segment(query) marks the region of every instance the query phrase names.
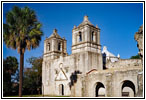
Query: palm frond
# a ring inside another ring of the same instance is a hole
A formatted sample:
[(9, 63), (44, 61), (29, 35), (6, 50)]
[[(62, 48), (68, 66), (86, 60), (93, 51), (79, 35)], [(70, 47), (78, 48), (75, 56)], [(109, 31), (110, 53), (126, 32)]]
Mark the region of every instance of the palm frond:
[(43, 32), (41, 30), (42, 25), (37, 19), (35, 12), (29, 8), (28, 7), (20, 8), (16, 6), (14, 6), (13, 9), (6, 14), (6, 22), (7, 23), (3, 24), (4, 34), (4, 41), (7, 46), (7, 47), (15, 49), (17, 48), (18, 52), (19, 52), (22, 48), (24, 53), (25, 49), (26, 49), (30, 50), (35, 48), (39, 46), (39, 42), (41, 41), (41, 37), (43, 34)]

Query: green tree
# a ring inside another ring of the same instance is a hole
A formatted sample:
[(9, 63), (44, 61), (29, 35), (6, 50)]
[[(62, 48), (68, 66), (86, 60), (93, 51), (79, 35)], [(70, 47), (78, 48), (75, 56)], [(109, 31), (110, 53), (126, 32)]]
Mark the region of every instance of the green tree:
[(42, 61), (43, 61), (42, 57), (36, 58), (37, 57), (32, 57), (27, 60), (27, 61), (30, 65), (31, 63), (31, 68), (26, 68), (26, 70), (24, 72), (24, 78), (23, 93), (26, 94), (41, 94), (42, 80)]
[(140, 59), (140, 55), (138, 54), (135, 56), (131, 56), (130, 60), (131, 59)]
[(41, 24), (37, 19), (35, 12), (27, 7), (21, 8), (14, 6), (11, 11), (7, 12), (6, 15), (6, 23), (3, 24), (3, 31), (4, 41), (6, 45), (8, 48), (17, 49), (18, 53), (20, 53), (20, 64), (19, 87), (19, 95), (21, 98), (22, 94), (22, 82), (23, 74), (24, 58), (24, 54), (26, 49), (30, 50), (38, 47), (41, 40), (41, 37), (43, 34), (41, 30)]
[(3, 95), (6, 96), (7, 95), (11, 95), (12, 93), (13, 88), (12, 90), (13, 87), (11, 86), (13, 85), (13, 81), (15, 81), (14, 78), (15, 78), (15, 74), (18, 69), (18, 62), (16, 58), (14, 57), (9, 56), (8, 58), (7, 56), (7, 58), (3, 60)]

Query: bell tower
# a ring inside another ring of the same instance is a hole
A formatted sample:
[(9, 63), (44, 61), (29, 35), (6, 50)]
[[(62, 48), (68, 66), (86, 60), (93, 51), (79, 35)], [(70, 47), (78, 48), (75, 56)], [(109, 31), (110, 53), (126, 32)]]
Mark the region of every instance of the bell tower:
[(77, 70), (81, 70), (79, 71), (86, 73), (91, 70), (94, 69), (101, 70), (103, 69), (102, 58), (101, 48), (100, 41), (100, 30), (98, 26), (97, 25), (95, 26), (88, 20), (88, 16), (84, 16), (83, 22), (78, 26), (74, 26), (73, 30), (72, 31), (72, 54), (75, 55), (76, 59), (80, 59), (78, 60), (79, 66)]
[(44, 42), (44, 56), (47, 60), (51, 59), (55, 59), (60, 57), (61, 56), (66, 56), (67, 55), (66, 46), (66, 42), (65, 38), (62, 38), (58, 35), (57, 30), (58, 29), (54, 29), (52, 34), (48, 39), (47, 37), (45, 41)]
[(100, 37), (100, 30), (96, 24), (96, 27), (92, 24), (91, 23), (88, 19), (88, 16), (84, 16), (84, 20), (83, 21), (77, 28), (75, 25), (72, 31), (72, 53), (75, 54), (73, 53), (78, 53), (86, 51), (94, 52), (99, 53), (101, 52)]

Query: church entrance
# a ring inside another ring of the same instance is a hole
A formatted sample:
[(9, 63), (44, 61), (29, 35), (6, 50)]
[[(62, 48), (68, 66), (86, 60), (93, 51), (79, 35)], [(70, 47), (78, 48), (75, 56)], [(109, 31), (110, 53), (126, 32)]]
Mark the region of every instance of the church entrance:
[(95, 96), (98, 97), (105, 97), (105, 89), (104, 85), (100, 82), (98, 82), (95, 89)]
[(59, 95), (64, 95), (64, 86), (65, 85), (61, 84), (59, 86)]

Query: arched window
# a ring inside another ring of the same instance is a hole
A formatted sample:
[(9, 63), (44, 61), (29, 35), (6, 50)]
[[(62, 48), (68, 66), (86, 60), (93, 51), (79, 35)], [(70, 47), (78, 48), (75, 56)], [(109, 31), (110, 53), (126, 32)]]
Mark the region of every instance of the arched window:
[(58, 50), (61, 51), (61, 43), (58, 43)]
[(50, 51), (50, 43), (47, 43), (47, 50)]
[(83, 41), (82, 40), (82, 34), (83, 33), (79, 32), (79, 42)]
[(94, 41), (94, 30), (91, 34), (91, 41)]

